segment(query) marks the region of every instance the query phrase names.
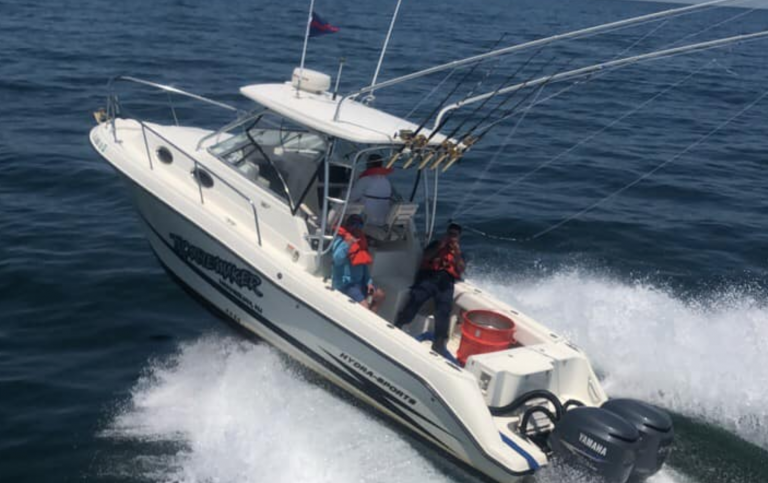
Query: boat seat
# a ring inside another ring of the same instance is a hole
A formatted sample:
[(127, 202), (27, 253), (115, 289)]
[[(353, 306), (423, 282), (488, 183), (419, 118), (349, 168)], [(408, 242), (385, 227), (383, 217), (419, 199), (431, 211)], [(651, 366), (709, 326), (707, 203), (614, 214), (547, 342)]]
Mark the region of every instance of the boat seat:
[(340, 218), (343, 212), (345, 218), (353, 214), (362, 214), (364, 210), (364, 205), (361, 203), (351, 203), (351, 202), (347, 204), (346, 210), (342, 210), (342, 206), (335, 207), (329, 210), (328, 219), (328, 228), (335, 230), (335, 227), (338, 226), (341, 221)]
[(410, 223), (418, 209), (418, 203), (398, 202), (392, 205), (388, 214), (386, 224), (382, 226), (370, 225), (366, 226), (366, 234), (375, 239), (381, 241), (393, 241), (403, 239), (407, 233)]

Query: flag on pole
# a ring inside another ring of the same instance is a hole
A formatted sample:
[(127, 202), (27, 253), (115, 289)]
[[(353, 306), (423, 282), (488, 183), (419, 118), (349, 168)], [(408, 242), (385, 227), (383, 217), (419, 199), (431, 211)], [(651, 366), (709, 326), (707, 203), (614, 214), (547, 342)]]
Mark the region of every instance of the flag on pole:
[(339, 28), (330, 24), (322, 19), (315, 11), (312, 11), (312, 17), (310, 25), (310, 32), (309, 36), (314, 37), (338, 32)]

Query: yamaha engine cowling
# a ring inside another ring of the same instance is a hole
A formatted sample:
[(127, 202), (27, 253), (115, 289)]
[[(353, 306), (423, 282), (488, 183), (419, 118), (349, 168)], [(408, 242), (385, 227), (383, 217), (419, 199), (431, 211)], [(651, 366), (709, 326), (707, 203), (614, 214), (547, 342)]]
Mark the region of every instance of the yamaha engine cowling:
[(660, 409), (640, 401), (629, 399), (612, 399), (602, 405), (602, 409), (609, 411), (619, 416), (634, 426), (640, 434), (640, 442), (636, 457), (635, 468), (631, 476), (632, 481), (642, 481), (655, 473), (661, 468), (669, 453), (674, 436), (672, 421), (669, 415)]
[(549, 437), (549, 445), (553, 452), (553, 456), (569, 465), (579, 469), (585, 469), (604, 481), (614, 483), (625, 483), (633, 472), (640, 441), (640, 434), (634, 425), (615, 413), (603, 409), (591, 407), (579, 407), (566, 412), (557, 424)]

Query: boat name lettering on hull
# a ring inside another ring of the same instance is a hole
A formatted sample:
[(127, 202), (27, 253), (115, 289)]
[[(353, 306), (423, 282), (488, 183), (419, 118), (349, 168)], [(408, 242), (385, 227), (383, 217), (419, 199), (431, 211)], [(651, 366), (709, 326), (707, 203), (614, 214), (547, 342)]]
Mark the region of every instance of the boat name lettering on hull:
[(257, 275), (245, 269), (238, 267), (233, 263), (207, 252), (201, 248), (194, 245), (182, 237), (174, 233), (170, 233), (170, 237), (173, 243), (173, 249), (182, 259), (192, 262), (204, 269), (213, 271), (230, 283), (236, 284), (239, 287), (246, 288), (254, 293), (259, 297), (263, 297), (263, 293), (258, 289), (262, 282), (261, 278)]
[(418, 401), (385, 379), (381, 376), (376, 374), (354, 358), (345, 353), (341, 353), (339, 357), (343, 361), (358, 372), (366, 376), (388, 390), (392, 395), (396, 396), (403, 401), (411, 405), (415, 405)]

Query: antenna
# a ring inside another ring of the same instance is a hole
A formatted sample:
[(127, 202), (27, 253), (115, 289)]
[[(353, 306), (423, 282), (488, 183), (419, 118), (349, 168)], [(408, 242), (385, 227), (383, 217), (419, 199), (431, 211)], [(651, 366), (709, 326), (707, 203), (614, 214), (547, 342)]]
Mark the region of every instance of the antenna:
[(297, 83), (296, 94), (297, 98), (299, 95), (304, 67), (308, 41), (312, 19), (312, 13), (314, 9), (314, 0), (310, 0), (310, 6), (309, 10), (307, 23), (304, 40), (300, 66), (299, 78)]
[(340, 80), (343, 68), (344, 65), (346, 60), (345, 57), (341, 57), (339, 62), (339, 66), (336, 78), (336, 82), (335, 85), (332, 100), (336, 100), (340, 82)]
[(370, 87), (372, 88), (369, 94), (365, 97), (365, 102), (369, 104), (373, 102), (375, 98), (373, 88), (376, 84), (378, 76), (388, 45), (396, 20), (402, 0), (398, 0), (395, 10), (392, 17), (388, 32), (383, 45), (378, 62)]

